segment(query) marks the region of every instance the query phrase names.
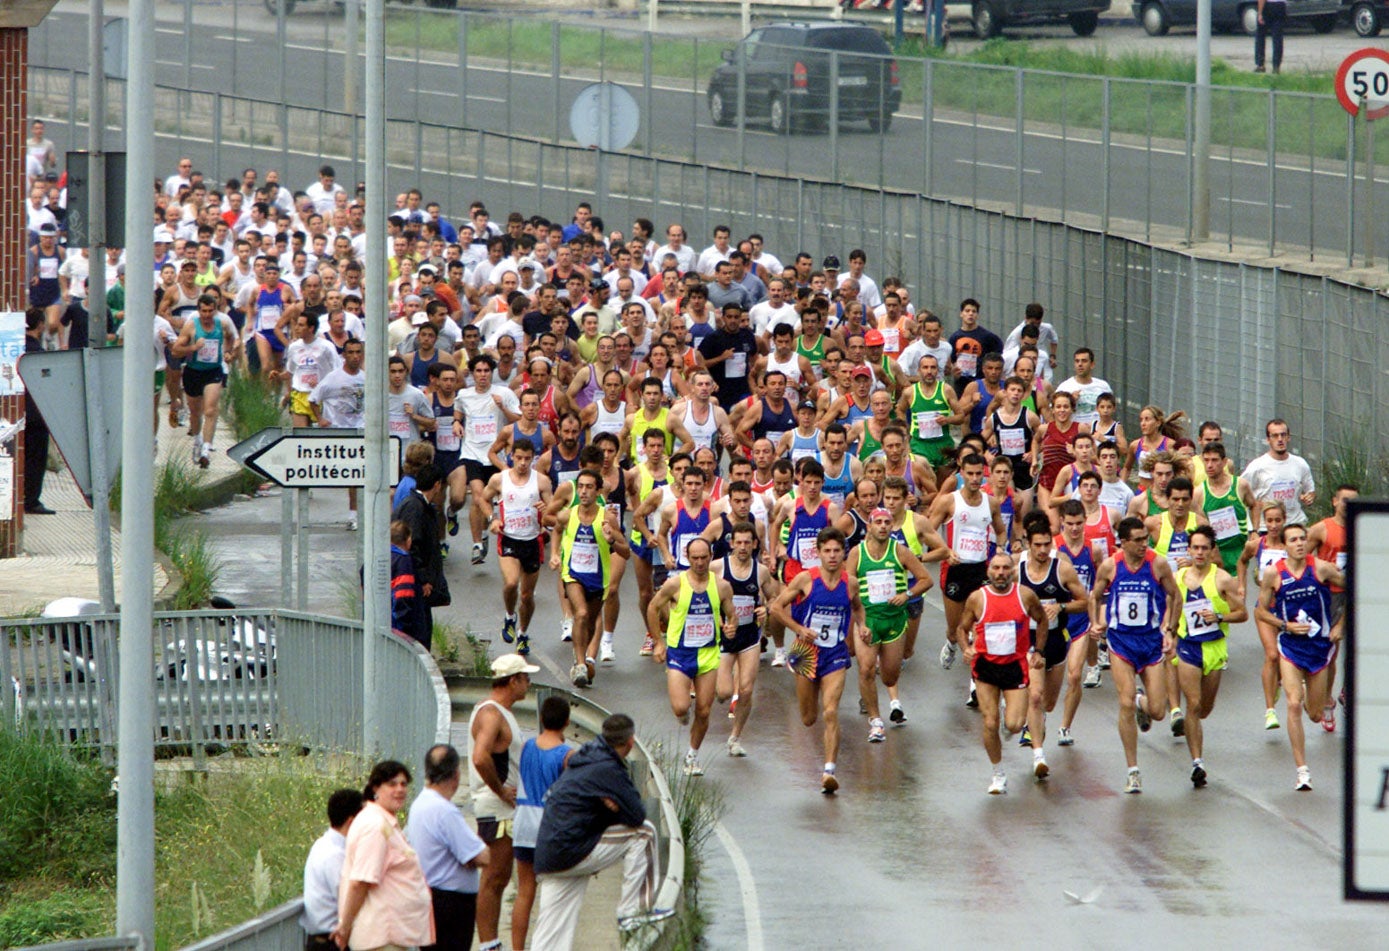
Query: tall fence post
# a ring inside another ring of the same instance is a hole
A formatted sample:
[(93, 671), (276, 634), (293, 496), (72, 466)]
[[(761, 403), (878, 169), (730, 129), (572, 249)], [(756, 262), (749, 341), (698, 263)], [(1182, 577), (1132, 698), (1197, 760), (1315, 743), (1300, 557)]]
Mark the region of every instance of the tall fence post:
[(1267, 245), (1269, 257), (1274, 256), (1276, 240), (1276, 204), (1277, 200), (1276, 177), (1277, 170), (1276, 153), (1277, 140), (1276, 133), (1276, 90), (1270, 90), (1267, 96), (1267, 168), (1268, 175), (1267, 190), (1268, 217), (1269, 229)]
[[(838, 51), (832, 51), (830, 55), (830, 78), (828, 127), (831, 158), (831, 168), (830, 181), (840, 182), (839, 143), (839, 88), (840, 60)], [(786, 122), (788, 134), (792, 131), (794, 125), (791, 111), (788, 106)]]
[(1196, 170), (1197, 164), (1194, 145), (1195, 126), (1194, 117), (1194, 87), (1187, 86), (1184, 93), (1185, 97), (1186, 117), (1185, 130), (1187, 165), (1186, 245), (1189, 247), (1193, 245), (1195, 229), (1194, 224), (1196, 213)]
[(1102, 176), (1101, 231), (1107, 235), (1110, 229), (1110, 209), (1111, 117), (1111, 101), (1112, 87), (1110, 77), (1104, 77), (1103, 82), (1102, 151)]
[(927, 59), (923, 72), (923, 100), (922, 113), (923, 135), (923, 169), (922, 190), (925, 195), (933, 195), (933, 85), (934, 59)]
[[(553, 85), (554, 113), (554, 129), (553, 140), (557, 145), (562, 139), (562, 119), (561, 50), (561, 43), (560, 24), (557, 20), (551, 23), (551, 70)], [(647, 122), (650, 123), (649, 110)]]
[[(647, 32), (642, 37), (643, 73), (643, 91), (645, 106), (643, 112), (645, 121), (641, 122), (645, 135), (645, 151), (648, 158), (654, 154), (653, 64), (652, 59), (653, 50), (651, 33)], [(655, 0), (651, 0), (650, 4), (654, 12)]]
[(1015, 152), (1016, 166), (1016, 191), (1015, 212), (1020, 219), (1024, 213), (1024, 181), (1025, 131), (1024, 72), (1020, 69), (1016, 69), (1015, 77), (1016, 147)]
[(1348, 212), (1346, 219), (1346, 267), (1353, 267), (1354, 230), (1356, 219), (1356, 211), (1354, 202), (1356, 154), (1356, 118), (1347, 113), (1346, 181), (1345, 202)]
[(458, 25), (457, 35), (459, 122), (461, 126), (467, 127), (468, 117), (467, 91), (468, 85), (468, 28), (470, 16), (466, 11), (459, 14), (457, 21)]

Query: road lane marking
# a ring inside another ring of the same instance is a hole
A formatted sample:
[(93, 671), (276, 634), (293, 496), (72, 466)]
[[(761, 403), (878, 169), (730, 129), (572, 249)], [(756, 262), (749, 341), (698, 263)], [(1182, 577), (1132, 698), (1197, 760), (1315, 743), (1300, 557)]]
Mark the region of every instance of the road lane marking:
[[(1015, 166), (979, 161), (973, 161), (963, 158), (958, 158), (953, 160), (958, 164), (978, 166), (1010, 172), (1017, 171)], [(1041, 175), (1043, 171), (1036, 169), (1031, 169), (1024, 167), (1023, 172), (1026, 174)]]
[(754, 877), (744, 854), (734, 837), (720, 820), (714, 827), (714, 832), (733, 864), (739, 883), (739, 888), (742, 898), (747, 940), (745, 947), (750, 951), (764, 951), (764, 942), (760, 917), (760, 905)]
[[(1232, 203), (1252, 206), (1262, 208), (1268, 208), (1267, 202), (1233, 198), (1223, 196), (1219, 196), (1214, 200), (1222, 202)], [(1275, 209), (1291, 210), (1293, 206), (1286, 204), (1274, 204)]]

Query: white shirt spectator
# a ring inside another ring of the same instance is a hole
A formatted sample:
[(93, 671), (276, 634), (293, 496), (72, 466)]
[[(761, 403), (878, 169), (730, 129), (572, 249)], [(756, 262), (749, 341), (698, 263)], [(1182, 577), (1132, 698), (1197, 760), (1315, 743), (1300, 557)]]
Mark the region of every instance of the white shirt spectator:
[(754, 255), (751, 263), (760, 270), (760, 276), (766, 281), (773, 277), (781, 277), (785, 269), (783, 263), (774, 255), (764, 250)]
[(167, 177), (164, 182), (164, 193), (170, 197), (176, 197), (181, 187), (191, 186), (191, 180), (187, 177), (181, 175), (177, 173), (173, 173)]
[(313, 203), (315, 210), (320, 214), (326, 216), (332, 212), (336, 205), (335, 195), (344, 191), (343, 187), (335, 181), (332, 185), (326, 188), (321, 181), (317, 181), (305, 188), (305, 194)]
[[(1045, 348), (1039, 348), (1037, 352), (1037, 374), (1044, 380), (1050, 382), (1052, 376), (1053, 368), (1049, 353)], [(1012, 374), (1015, 365), (1020, 355), (1020, 347), (1015, 344), (1004, 348), (1003, 355), (1005, 376)]]
[(783, 322), (791, 324), (796, 333), (800, 333), (801, 322), (793, 304), (784, 301), (780, 307), (774, 307), (770, 301), (764, 301), (753, 306), (749, 312), (749, 321), (754, 334), (760, 337), (771, 332), (776, 325)]
[(70, 249), (65, 259), (59, 269), (59, 276), (67, 279), (69, 296), (74, 299), (86, 299), (86, 286), (89, 274), (89, 258), (82, 254), (80, 249)]
[(734, 248), (730, 246), (726, 251), (720, 251), (716, 246), (712, 245), (700, 252), (695, 269), (702, 274), (713, 274), (717, 265), (721, 262), (727, 261)]
[(652, 259), (659, 264), (666, 254), (673, 254), (676, 258), (679, 267), (682, 273), (695, 269), (697, 261), (697, 255), (694, 249), (688, 245), (683, 245), (678, 249), (674, 249), (667, 245), (663, 245), (656, 249)]
[(28, 231), (33, 234), (37, 234), (41, 227), (45, 224), (50, 224), (57, 228), (57, 221), (55, 216), (45, 205), (41, 204), (36, 208), (31, 201), (26, 203), (26, 226)]
[(945, 379), (948, 365), (954, 349), (943, 337), (935, 347), (929, 346), (923, 339), (917, 338), (898, 355), (898, 362), (903, 371), (914, 378), (919, 377), (919, 363), (923, 356), (930, 355), (936, 357), (939, 369), (938, 378)]
[[(859, 298), (864, 304), (866, 309), (876, 312), (877, 308), (882, 307), (883, 303), (881, 294), (877, 284), (871, 277), (864, 273), (857, 278), (860, 289)], [(837, 287), (842, 286), (847, 280), (854, 279), (847, 270), (838, 274)]]
[(312, 935), (327, 934), (336, 929), (338, 922), (338, 894), (341, 871), (345, 856), (346, 839), (342, 834), (330, 828), (312, 846), (305, 864), (303, 890), (303, 910), (299, 920), (306, 933)]
[(1073, 376), (1056, 386), (1057, 392), (1067, 392), (1075, 395), (1076, 403), (1074, 421), (1092, 426), (1100, 420), (1096, 407), (1099, 396), (1107, 392), (1114, 393), (1107, 381), (1099, 378), (1092, 378), (1088, 384), (1082, 384)]
[[(1053, 349), (1059, 347), (1059, 338), (1053, 324), (1044, 321), (1039, 325), (1038, 348), (1049, 355)], [(1019, 347), (1021, 342), (1021, 332), (1026, 325), (1026, 321), (1022, 321), (1013, 329), (1004, 340), (1004, 349), (1015, 348)]]

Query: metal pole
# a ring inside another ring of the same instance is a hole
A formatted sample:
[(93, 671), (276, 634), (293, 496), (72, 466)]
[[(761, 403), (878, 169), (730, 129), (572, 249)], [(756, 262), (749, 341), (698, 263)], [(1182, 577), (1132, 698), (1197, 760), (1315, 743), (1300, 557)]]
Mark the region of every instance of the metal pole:
[(1211, 72), (1211, 0), (1197, 0), (1197, 56), (1192, 181), (1193, 194), (1191, 231), (1193, 241), (1202, 242), (1209, 239), (1210, 229)]
[[(89, 179), (88, 186), (89, 274), (86, 285), (89, 348), (98, 349), (105, 345), (105, 285), (104, 250), (106, 243), (105, 157), (103, 150), (103, 134), (106, 116), (103, 33), (103, 0), (91, 0), (88, 25), (89, 67), (89, 119), (88, 123)], [(84, 354), (89, 448), (99, 596), (103, 612), (112, 612), (116, 607), (111, 539), (109, 494), (111, 473), (107, 471), (107, 451), (100, 399), (105, 390), (100, 384), (94, 354)]]
[(378, 748), (376, 677), (377, 634), (390, 626), (388, 533), (390, 510), (386, 396), (388, 389), (387, 359), (388, 349), (386, 286), (379, 273), (386, 260), (386, 149), (384, 0), (366, 0), (366, 111), (367, 261), (374, 277), (367, 283), (367, 315), (365, 418), (366, 476), (363, 504), (364, 579), (363, 750), (370, 757)]
[[(192, 0), (184, 0), (183, 32), (184, 30), (183, 43), (184, 68), (183, 85), (184, 90), (191, 90), (192, 86), (191, 82), (193, 25)], [(92, 3), (95, 7), (96, 0)]]
[(1111, 81), (1107, 76), (1103, 81), (1102, 151), (1102, 197), (1101, 224), (1102, 232), (1107, 234), (1110, 226), (1110, 194), (1111, 130)]
[(1024, 179), (1025, 131), (1024, 72), (1019, 68), (1015, 73), (1016, 134), (1016, 201), (1015, 208), (1017, 216), (1021, 218), (1024, 213)]
[(654, 147), (653, 96), (653, 53), (652, 38), (649, 32), (642, 36), (643, 68), (643, 84), (646, 121), (642, 123), (645, 137), (645, 152), (648, 157), (652, 156)]
[(1267, 98), (1267, 167), (1268, 177), (1267, 194), (1269, 227), (1268, 240), (1268, 253), (1271, 258), (1275, 253), (1276, 230), (1276, 93), (1271, 89)]
[[(117, 765), (120, 784), (118, 811), (116, 933), (139, 936), (142, 947), (154, 948), (154, 896), (155, 892), (153, 762), (154, 755), (153, 606), (153, 499), (149, 488), (153, 483), (153, 432), (148, 424), (150, 409), (149, 385), (153, 372), (153, 323), (137, 316), (127, 321), (123, 373), (122, 413), (129, 424), (123, 427), (121, 634), (119, 638), (118, 727)], [(129, 7), (129, 42), (125, 116), (129, 148), (125, 186), (127, 207), (138, 222), (148, 220), (139, 211), (150, 207), (150, 183), (155, 177), (154, 143), (155, 33), (155, 0), (131, 0)], [(127, 295), (133, 303), (154, 299), (152, 243), (135, 239), (127, 250)]]
[(735, 91), (735, 104), (737, 148), (740, 168), (747, 168), (746, 133), (747, 58), (741, 46), (736, 48), (735, 54), (738, 58)]
[[(561, 43), (560, 24), (557, 20), (551, 23), (551, 71), (553, 83), (554, 121), (553, 142), (558, 145), (562, 140), (562, 118), (564, 111), (562, 106), (561, 63)], [(649, 118), (645, 125), (650, 125), (650, 114), (649, 109), (646, 114)]]
[(658, 13), (658, 0), (648, 0), (647, 7), (648, 18), (647, 19), (647, 31), (653, 33), (657, 31)]
[[(830, 180), (836, 183), (840, 181), (839, 148), (839, 78), (840, 68), (839, 53), (833, 50), (830, 55), (830, 78), (828, 127), (831, 158)], [(790, 132), (792, 126), (791, 111), (788, 105), (787, 114), (787, 131)]]
[(933, 80), (934, 60), (928, 58), (924, 61), (923, 80), (923, 106), (922, 110), (923, 132), (923, 193), (928, 196), (932, 196), (933, 172), (932, 132), (933, 118)]
[(1374, 267), (1375, 249), (1375, 229), (1376, 225), (1374, 201), (1375, 197), (1375, 143), (1374, 128), (1369, 115), (1368, 100), (1361, 99), (1360, 115), (1365, 118), (1366, 138), (1365, 213), (1363, 217), (1365, 225), (1365, 268)]
[(277, 37), (276, 44), (278, 53), (277, 62), (278, 86), (278, 106), (281, 147), (280, 173), (287, 181), (292, 177), (288, 166), (289, 160), (287, 86), (286, 45), (287, 45), (285, 4), (282, 0), (277, 6)]
[(1356, 155), (1356, 117), (1347, 114), (1347, 138), (1345, 183), (1346, 181), (1345, 202), (1347, 211), (1346, 220), (1346, 267), (1353, 267), (1353, 240), (1356, 215), (1354, 198)]
[(296, 513), (296, 534), (298, 548), (296, 558), (297, 581), (296, 586), (297, 606), (299, 611), (308, 611), (309, 540), (309, 511), (310, 489), (298, 489), (296, 493), (297, 508)]
[(741, 5), (741, 35), (745, 36), (751, 32), (751, 4), (750, 0), (742, 0)]
[[(343, 85), (344, 111), (350, 116), (356, 116), (358, 112), (357, 101), (357, 70), (359, 27), (359, 13), (358, 6), (361, 0), (345, 0), (344, 13), (345, 24), (344, 77)], [(354, 176), (357, 175), (354, 162)]]
[[(293, 568), (294, 546), (293, 542), (294, 526), (293, 492), (289, 488), (281, 487), (280, 565), (281, 594), (280, 605), (287, 610), (292, 604), (294, 575)], [(284, 427), (281, 434), (287, 437), (294, 431), (289, 427)]]

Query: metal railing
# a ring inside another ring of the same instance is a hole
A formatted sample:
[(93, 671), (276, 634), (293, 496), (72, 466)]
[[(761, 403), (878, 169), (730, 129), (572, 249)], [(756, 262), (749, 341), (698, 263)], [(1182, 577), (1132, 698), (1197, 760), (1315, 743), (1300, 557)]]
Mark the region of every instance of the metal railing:
[[(552, 145), (570, 144), (568, 108), (584, 84), (607, 79), (630, 88), (642, 111), (641, 131), (624, 155), (675, 160), (876, 189), (909, 191), (1165, 243), (1189, 242), (1193, 236), (1193, 84), (1108, 78), (897, 56), (901, 103), (889, 135), (877, 135), (828, 119), (809, 134), (775, 135), (735, 113), (733, 128), (716, 127), (707, 106), (710, 79), (734, 39), (648, 33), (529, 17), (392, 6), (388, 15), (388, 117), (400, 128), (392, 147), (430, 165), (439, 146), (421, 131), (436, 123), (530, 137)], [(206, 137), (250, 135), (293, 184), (313, 182), (318, 154), (338, 157), (340, 179), (361, 177), (361, 158), (351, 114), (360, 98), (344, 80), (346, 33), (333, 5), (279, 19), (257, 4), (185, 4), (163, 8), (179, 17), (160, 23), (160, 128), (171, 132), (189, 114), (206, 111), (221, 121)], [(1210, 237), (1248, 252), (1350, 264), (1373, 246), (1389, 249), (1389, 216), (1369, 214), (1371, 186), (1354, 166), (1363, 138), (1331, 95), (1217, 86), (1212, 95)], [(55, 117), (81, 115), (86, 75), (71, 71), (71, 39), (79, 17), (53, 15), (32, 34), (30, 66), (66, 73), (61, 85), (40, 99)], [(85, 141), (61, 124), (49, 133), (61, 148)], [(217, 96), (250, 104), (229, 113), (206, 107)], [(1377, 167), (1389, 167), (1389, 135), (1376, 142)], [(121, 99), (111, 94), (112, 127), (121, 127)], [(742, 88), (751, 88), (742, 58), (734, 56)], [(1385, 182), (1372, 186), (1382, 209)]]

